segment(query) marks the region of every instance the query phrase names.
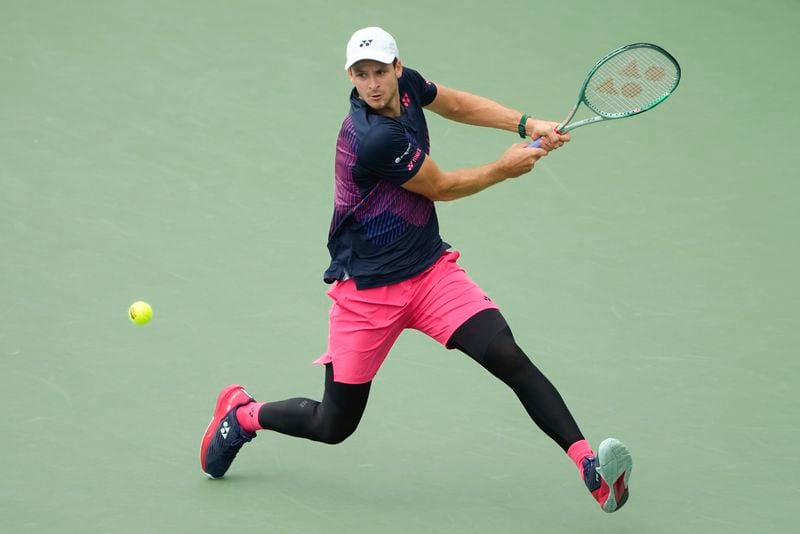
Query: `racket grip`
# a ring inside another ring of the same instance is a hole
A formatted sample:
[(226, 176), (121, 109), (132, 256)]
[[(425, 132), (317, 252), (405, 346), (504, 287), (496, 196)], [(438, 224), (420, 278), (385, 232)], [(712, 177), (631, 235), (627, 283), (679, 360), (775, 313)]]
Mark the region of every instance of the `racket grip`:
[[(542, 143), (542, 137), (540, 137), (528, 144), (529, 149), (530, 148), (540, 148)], [(558, 127), (555, 127), (553, 131), (557, 134), (561, 133)]]
[(532, 142), (528, 144), (528, 147), (531, 148), (540, 148), (541, 146), (542, 140), (541, 136), (540, 138), (538, 138)]

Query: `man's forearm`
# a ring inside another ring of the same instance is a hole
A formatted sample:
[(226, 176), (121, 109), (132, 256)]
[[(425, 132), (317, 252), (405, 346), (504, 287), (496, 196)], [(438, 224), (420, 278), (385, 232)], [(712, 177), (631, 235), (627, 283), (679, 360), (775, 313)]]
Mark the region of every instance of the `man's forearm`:
[(444, 117), (462, 123), (479, 126), (489, 127), (516, 132), (518, 127), (522, 112), (502, 105), (487, 98), (458, 90), (446, 89), (447, 97), (442, 107), (432, 109)]
[(444, 172), (438, 190), (438, 198), (435, 200), (444, 201), (454, 200), (475, 194), (489, 187), (505, 180), (508, 176), (496, 162), (477, 167), (462, 169), (452, 171)]

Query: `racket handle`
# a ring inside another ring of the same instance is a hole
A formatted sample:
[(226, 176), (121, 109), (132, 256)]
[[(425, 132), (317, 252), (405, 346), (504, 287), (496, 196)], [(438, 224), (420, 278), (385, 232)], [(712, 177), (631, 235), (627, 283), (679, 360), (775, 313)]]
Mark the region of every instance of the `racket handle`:
[[(529, 149), (530, 148), (540, 148), (542, 143), (542, 137), (540, 137), (528, 144)], [(558, 127), (555, 127), (553, 131), (557, 134), (561, 134)]]

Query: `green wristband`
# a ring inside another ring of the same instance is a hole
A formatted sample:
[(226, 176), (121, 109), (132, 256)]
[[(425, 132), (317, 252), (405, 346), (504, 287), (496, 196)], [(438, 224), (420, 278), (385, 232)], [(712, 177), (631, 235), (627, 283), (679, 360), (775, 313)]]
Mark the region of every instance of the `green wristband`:
[(526, 129), (526, 125), (527, 119), (530, 117), (526, 114), (523, 114), (520, 120), (518, 127), (518, 132), (521, 138), (525, 139), (527, 136)]

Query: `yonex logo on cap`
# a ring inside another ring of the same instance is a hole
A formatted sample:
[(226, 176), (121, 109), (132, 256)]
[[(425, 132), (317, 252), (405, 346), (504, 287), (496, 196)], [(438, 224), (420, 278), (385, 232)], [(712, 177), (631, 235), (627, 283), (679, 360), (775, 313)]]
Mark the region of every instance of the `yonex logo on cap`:
[(360, 45), (358, 46), (361, 47), (370, 46), (370, 44), (374, 41), (371, 39), (367, 40), (362, 40)]

